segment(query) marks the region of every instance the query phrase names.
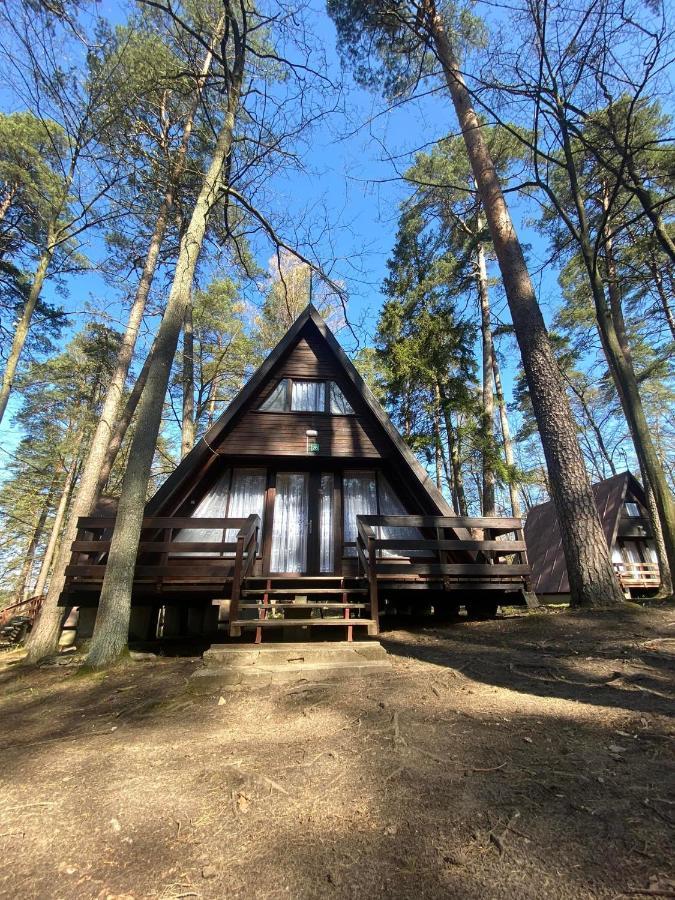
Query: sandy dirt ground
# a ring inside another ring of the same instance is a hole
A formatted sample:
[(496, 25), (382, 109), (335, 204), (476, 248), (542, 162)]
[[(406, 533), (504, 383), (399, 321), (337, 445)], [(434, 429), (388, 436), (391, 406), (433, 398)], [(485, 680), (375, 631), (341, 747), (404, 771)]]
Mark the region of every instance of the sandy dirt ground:
[(127, 663), (105, 674), (80, 674), (72, 663), (27, 670), (17, 665), (17, 654), (0, 656), (0, 896), (11, 898), (282, 898), (580, 898), (675, 897), (673, 719), (675, 692), (675, 607), (607, 613), (536, 614), (480, 623), (400, 629), (382, 635), (392, 660), (391, 672), (334, 683), (297, 683), (195, 696), (189, 690), (189, 676), (202, 662), (194, 657)]

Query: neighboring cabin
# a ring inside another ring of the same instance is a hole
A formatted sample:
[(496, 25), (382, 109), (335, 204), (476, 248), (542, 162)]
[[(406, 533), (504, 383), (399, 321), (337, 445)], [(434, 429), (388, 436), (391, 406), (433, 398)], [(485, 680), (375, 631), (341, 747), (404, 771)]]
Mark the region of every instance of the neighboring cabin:
[[(596, 503), (615, 569), (627, 597), (643, 595), (657, 590), (660, 583), (656, 551), (643, 488), (630, 472), (622, 472), (592, 486)], [(550, 501), (530, 509), (525, 524), (525, 536), (532, 573), (532, 587), (541, 603), (567, 602), (570, 590), (561, 537), (553, 503)]]
[[(213, 633), (217, 616), (234, 638), (245, 628), (272, 629), (283, 627), (284, 617), (299, 613), (312, 624), (339, 625), (340, 617), (349, 636), (359, 626), (377, 634), (380, 608), (397, 592), (415, 605), (424, 602), (437, 607), (451, 589), (456, 602), (467, 602), (476, 613), (489, 614), (508, 596), (523, 599), (529, 573), (520, 519), (455, 519), (449, 505), (395, 428), (315, 309), (309, 306), (219, 419), (148, 502), (132, 597), (132, 631), (138, 636), (157, 634), (157, 615), (163, 634)], [(112, 520), (94, 516), (82, 520), (62, 604), (84, 607), (91, 622), (105, 571)]]

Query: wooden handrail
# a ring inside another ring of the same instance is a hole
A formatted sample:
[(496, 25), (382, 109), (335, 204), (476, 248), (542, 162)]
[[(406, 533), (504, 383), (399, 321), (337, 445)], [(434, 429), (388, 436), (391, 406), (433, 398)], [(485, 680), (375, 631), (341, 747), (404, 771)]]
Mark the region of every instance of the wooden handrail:
[[(176, 516), (172, 517), (144, 517), (141, 529), (163, 529), (167, 528), (176, 529), (190, 528), (227, 530), (236, 528), (243, 529), (249, 526), (251, 517), (241, 518), (196, 518), (185, 516)], [(100, 530), (111, 529), (115, 527), (116, 517), (79, 517), (78, 522), (78, 528), (84, 530)]]
[[(182, 575), (180, 557), (189, 554), (206, 554), (207, 558), (196, 560), (194, 576), (213, 576), (221, 572), (227, 580), (236, 569), (239, 582), (252, 570), (257, 554), (260, 516), (253, 514), (245, 518), (147, 517), (143, 519), (143, 530), (152, 529), (155, 533), (151, 540), (141, 540), (138, 547), (139, 555), (135, 571), (138, 577), (153, 577), (160, 588), (165, 577), (173, 578)], [(65, 573), (71, 579), (81, 577), (87, 580), (99, 580), (105, 571), (105, 559), (111, 545), (110, 535), (104, 532), (114, 529), (115, 517), (83, 517), (78, 520), (78, 535), (72, 546), (73, 558)], [(173, 532), (185, 529), (211, 530), (226, 532), (237, 529), (236, 541), (180, 541), (172, 538)], [(99, 539), (83, 539), (83, 532), (99, 534)], [(155, 557), (155, 562), (143, 562), (142, 553)]]
[(476, 517), (454, 516), (406, 515), (358, 515), (356, 521), (369, 526), (407, 527), (476, 528), (486, 528), (502, 530), (519, 530), (523, 528), (523, 519), (514, 517)]
[[(509, 585), (520, 584), (527, 592), (530, 588), (530, 573), (523, 530), (523, 520), (515, 517), (486, 517), (407, 515), (358, 515), (357, 519), (357, 535), (356, 546), (359, 568), (369, 579), (371, 586), (371, 600), (377, 604), (376, 584), (378, 577), (417, 576), (423, 579), (441, 578), (444, 585), (458, 578), (483, 582), (499, 580)], [(398, 529), (416, 529), (420, 537), (381, 537), (379, 529)], [(463, 537), (467, 529), (482, 529), (484, 540)], [(433, 529), (433, 536), (424, 537), (422, 531)], [(452, 533), (461, 535), (453, 539)], [(453, 552), (461, 555), (453, 557)]]
[(622, 562), (617, 561), (613, 563), (615, 571), (621, 583), (626, 586), (641, 587), (658, 587), (661, 582), (660, 571), (657, 563), (642, 563)]
[(44, 595), (35, 595), (7, 606), (0, 610), (0, 626), (4, 625), (13, 615), (18, 614), (13, 611), (17, 610), (24, 609), (31, 620), (34, 621), (38, 614), (44, 600)]
[[(258, 537), (260, 526), (260, 517), (256, 514), (252, 514), (245, 521), (237, 536), (237, 544), (232, 581), (232, 586), (230, 602), (230, 613), (229, 620), (231, 624), (239, 618), (239, 605), (243, 583), (253, 564), (257, 553)], [(233, 634), (233, 628), (230, 624), (230, 633)], [(246, 559), (243, 558), (246, 552)]]

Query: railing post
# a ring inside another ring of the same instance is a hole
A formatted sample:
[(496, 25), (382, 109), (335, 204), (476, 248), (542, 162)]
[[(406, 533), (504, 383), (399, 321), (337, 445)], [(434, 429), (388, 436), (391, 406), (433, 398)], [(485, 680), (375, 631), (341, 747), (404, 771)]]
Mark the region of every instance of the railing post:
[(370, 615), (373, 620), (373, 624), (368, 626), (368, 633), (370, 637), (379, 634), (379, 604), (377, 578), (377, 565), (375, 543), (374, 535), (368, 535), (368, 571), (369, 585)]
[[(169, 553), (173, 529), (171, 528), (164, 528), (162, 531), (162, 541), (164, 548), (160, 555), (160, 567), (165, 570), (169, 562)], [(163, 588), (164, 580), (163, 576), (160, 574), (157, 578), (156, 587), (158, 593), (161, 593)]]
[(229, 631), (230, 637), (237, 637), (241, 635), (241, 627), (231, 624), (239, 617), (239, 607), (241, 587), (243, 559), (245, 537), (241, 530), (237, 536), (235, 560), (233, 573), (230, 608), (230, 624)]

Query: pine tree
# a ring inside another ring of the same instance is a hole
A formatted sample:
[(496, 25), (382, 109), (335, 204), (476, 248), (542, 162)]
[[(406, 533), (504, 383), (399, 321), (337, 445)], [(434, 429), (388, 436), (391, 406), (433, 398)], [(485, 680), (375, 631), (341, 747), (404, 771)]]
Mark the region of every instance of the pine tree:
[(346, 58), (353, 64), (360, 82), (382, 88), (390, 95), (398, 91), (400, 96), (414, 88), (422, 76), (431, 75), (438, 62), (461, 129), (498, 262), (540, 432), (564, 546), (573, 604), (579, 606), (599, 606), (622, 602), (577, 438), (572, 412), (565, 401), (563, 386), (520, 242), (506, 202), (502, 184), (465, 81), (460, 60), (465, 43), (477, 41), (481, 25), (468, 14), (453, 7), (439, 9), (433, 0), (364, 3), (359, 0), (329, 0), (328, 9), (336, 24), (340, 46)]

